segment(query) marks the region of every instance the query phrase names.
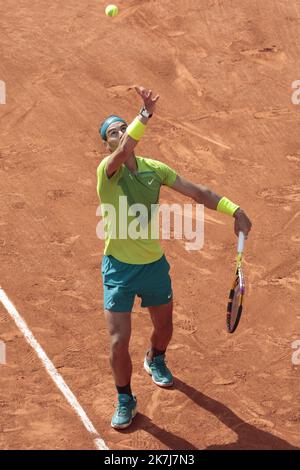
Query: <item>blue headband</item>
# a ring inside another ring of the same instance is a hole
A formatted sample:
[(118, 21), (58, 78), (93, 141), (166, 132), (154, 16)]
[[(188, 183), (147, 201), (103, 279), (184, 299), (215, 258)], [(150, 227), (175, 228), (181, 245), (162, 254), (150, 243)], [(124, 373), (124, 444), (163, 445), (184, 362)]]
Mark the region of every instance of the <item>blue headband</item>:
[(107, 141), (106, 133), (107, 129), (112, 123), (117, 122), (122, 122), (127, 125), (126, 121), (123, 119), (115, 115), (110, 115), (110, 116), (105, 119), (105, 120), (101, 125), (99, 132), (103, 140)]

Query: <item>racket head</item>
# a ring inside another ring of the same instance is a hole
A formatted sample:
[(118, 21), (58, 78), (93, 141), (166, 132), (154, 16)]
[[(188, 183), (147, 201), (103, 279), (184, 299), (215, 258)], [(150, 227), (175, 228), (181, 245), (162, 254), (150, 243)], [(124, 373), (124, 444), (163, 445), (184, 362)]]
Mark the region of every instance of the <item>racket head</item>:
[(232, 334), (236, 329), (239, 323), (242, 314), (243, 306), (243, 299), (245, 292), (245, 284), (243, 272), (240, 266), (239, 268), (238, 266), (235, 276), (233, 284), (229, 294), (227, 309), (227, 318), (226, 316), (227, 331)]

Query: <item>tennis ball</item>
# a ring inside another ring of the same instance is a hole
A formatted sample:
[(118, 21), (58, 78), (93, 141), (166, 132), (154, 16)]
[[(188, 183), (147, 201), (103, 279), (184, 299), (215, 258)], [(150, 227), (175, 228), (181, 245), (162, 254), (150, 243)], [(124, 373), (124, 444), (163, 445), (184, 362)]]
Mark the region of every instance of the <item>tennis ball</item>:
[(107, 6), (105, 10), (105, 14), (110, 17), (112, 17), (117, 16), (119, 11), (117, 6), (112, 4), (111, 4)]

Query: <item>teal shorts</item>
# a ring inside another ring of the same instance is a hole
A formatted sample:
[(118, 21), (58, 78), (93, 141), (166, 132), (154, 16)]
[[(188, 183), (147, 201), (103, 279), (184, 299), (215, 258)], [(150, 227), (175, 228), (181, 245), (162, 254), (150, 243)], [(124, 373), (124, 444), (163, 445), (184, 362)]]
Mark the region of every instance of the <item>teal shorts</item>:
[(131, 312), (136, 295), (141, 298), (141, 307), (157, 306), (169, 303), (172, 299), (172, 291), (171, 280), (169, 274), (170, 266), (164, 255), (157, 261), (147, 264), (128, 264), (119, 261), (111, 255), (109, 256), (103, 256), (102, 263), (102, 275), (104, 291), (104, 308), (116, 312)]

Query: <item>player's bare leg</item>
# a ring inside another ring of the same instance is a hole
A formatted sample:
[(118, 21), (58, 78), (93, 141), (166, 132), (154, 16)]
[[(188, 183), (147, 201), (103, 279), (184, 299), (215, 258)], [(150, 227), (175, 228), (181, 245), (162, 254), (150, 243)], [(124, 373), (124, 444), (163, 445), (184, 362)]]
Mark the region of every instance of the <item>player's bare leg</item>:
[(151, 346), (151, 350), (148, 355), (149, 359), (153, 359), (153, 349), (160, 351), (165, 351), (172, 337), (173, 329), (173, 303), (172, 301), (167, 304), (162, 305), (148, 308), (154, 328), (150, 340)]
[(132, 395), (131, 388), (132, 363), (129, 353), (129, 345), (131, 333), (131, 312), (113, 312), (105, 309), (105, 315), (111, 339), (110, 348), (110, 364), (112, 369), (115, 382), (118, 393), (118, 403), (111, 421), (111, 426), (116, 429), (123, 429), (129, 426), (137, 412), (137, 402), (136, 397)]
[(130, 383), (132, 372), (132, 364), (129, 352), (129, 345), (131, 333), (131, 312), (114, 312), (105, 310), (105, 315), (110, 336), (110, 362), (116, 386), (123, 387)]
[(172, 320), (173, 314), (173, 304), (172, 301), (170, 303), (154, 307), (148, 307), (154, 328), (151, 337), (151, 347), (144, 361), (144, 368), (152, 377), (153, 382), (158, 385), (164, 387), (168, 387), (173, 385), (173, 377), (170, 371), (166, 366), (165, 359), (165, 353), (168, 345), (172, 337), (173, 329), (173, 324)]

